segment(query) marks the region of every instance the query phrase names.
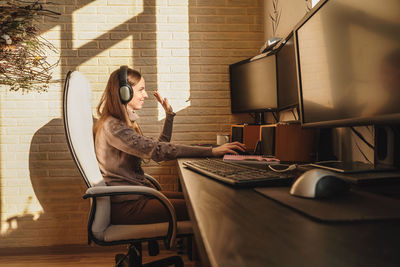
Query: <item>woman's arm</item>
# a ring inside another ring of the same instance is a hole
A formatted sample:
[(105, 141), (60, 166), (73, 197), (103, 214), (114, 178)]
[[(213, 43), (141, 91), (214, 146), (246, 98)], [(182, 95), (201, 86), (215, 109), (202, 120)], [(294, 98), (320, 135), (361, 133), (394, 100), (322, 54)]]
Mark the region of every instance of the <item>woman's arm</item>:
[(209, 157), (213, 156), (212, 148), (182, 145), (165, 142), (160, 142), (151, 138), (139, 135), (138, 133), (121, 121), (114, 118), (111, 118), (106, 121), (103, 128), (105, 141), (110, 145), (123, 152), (144, 159), (152, 159), (157, 162), (160, 161), (176, 159), (178, 157)]
[(173, 124), (175, 113), (168, 113), (167, 115), (166, 113), (166, 118), (164, 124), (163, 129), (158, 139), (158, 141), (163, 142), (170, 142), (172, 136)]
[(166, 114), (166, 118), (164, 124), (163, 129), (158, 139), (158, 141), (163, 142), (170, 142), (172, 135), (173, 124), (173, 120), (175, 115), (171, 106), (169, 103), (167, 98), (162, 98), (158, 91), (154, 91), (154, 95), (159, 103), (161, 104), (164, 109)]

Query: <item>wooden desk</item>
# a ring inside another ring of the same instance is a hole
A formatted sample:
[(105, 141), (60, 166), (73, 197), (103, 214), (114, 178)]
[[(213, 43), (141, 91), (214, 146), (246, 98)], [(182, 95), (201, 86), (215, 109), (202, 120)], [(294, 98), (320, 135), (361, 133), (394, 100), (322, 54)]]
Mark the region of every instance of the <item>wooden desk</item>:
[(316, 222), (255, 192), (251, 189), (244, 189), (236, 190), (185, 168), (182, 164), (186, 159), (178, 159), (179, 175), (191, 218), (194, 223), (194, 231), (201, 259), (204, 266), (217, 266), (221, 267), (238, 266), (336, 266), (400, 266), (400, 221), (329, 224)]

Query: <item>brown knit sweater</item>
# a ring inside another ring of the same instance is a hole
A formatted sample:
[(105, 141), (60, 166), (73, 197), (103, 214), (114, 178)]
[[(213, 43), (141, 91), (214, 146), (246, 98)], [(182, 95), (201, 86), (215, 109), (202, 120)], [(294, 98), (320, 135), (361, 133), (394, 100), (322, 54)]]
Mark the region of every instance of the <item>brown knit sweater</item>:
[[(151, 183), (145, 179), (143, 170), (141, 166), (142, 159), (151, 159), (157, 162), (175, 159), (179, 157), (208, 157), (212, 156), (212, 149), (210, 148), (183, 145), (170, 143), (172, 132), (174, 113), (167, 114), (162, 133), (157, 140), (147, 137), (139, 135), (136, 131), (129, 127), (124, 122), (112, 117), (107, 118), (95, 139), (95, 150), (100, 169), (104, 179), (107, 185), (142, 185), (152, 187)], [(117, 202), (130, 199), (138, 199), (134, 196), (126, 197), (120, 197), (114, 198), (112, 202)]]

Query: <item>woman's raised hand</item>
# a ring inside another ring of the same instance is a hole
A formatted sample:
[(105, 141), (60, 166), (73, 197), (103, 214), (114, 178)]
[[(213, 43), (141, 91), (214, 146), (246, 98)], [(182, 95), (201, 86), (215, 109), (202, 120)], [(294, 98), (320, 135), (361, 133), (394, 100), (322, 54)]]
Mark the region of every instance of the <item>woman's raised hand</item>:
[(231, 143), (227, 143), (217, 147), (212, 148), (212, 153), (214, 157), (220, 157), (226, 154), (233, 154), (237, 155), (239, 154), (238, 151), (240, 151), (245, 152), (246, 148), (245, 145), (239, 142), (233, 142)]
[(161, 104), (164, 109), (166, 113), (172, 113), (173, 111), (171, 106), (168, 102), (167, 98), (162, 98), (158, 91), (156, 91), (155, 90), (154, 95), (159, 103)]

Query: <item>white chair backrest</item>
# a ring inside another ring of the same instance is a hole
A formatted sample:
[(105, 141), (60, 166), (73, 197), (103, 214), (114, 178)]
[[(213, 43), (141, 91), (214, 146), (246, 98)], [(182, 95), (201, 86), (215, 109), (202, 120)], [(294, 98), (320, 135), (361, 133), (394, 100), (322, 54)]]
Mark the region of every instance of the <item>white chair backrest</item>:
[(103, 179), (101, 174), (99, 168), (94, 148), (93, 131), (92, 133), (93, 121), (93, 117), (91, 105), (92, 99), (91, 100), (92, 92), (91, 87), (89, 82), (84, 75), (77, 71), (68, 72), (64, 87), (63, 113), (64, 121), (64, 125), (66, 134), (67, 142), (74, 160), (87, 186), (90, 187), (98, 185), (104, 185)]

